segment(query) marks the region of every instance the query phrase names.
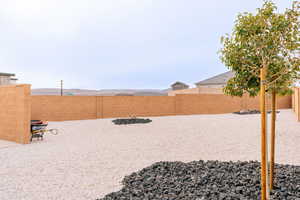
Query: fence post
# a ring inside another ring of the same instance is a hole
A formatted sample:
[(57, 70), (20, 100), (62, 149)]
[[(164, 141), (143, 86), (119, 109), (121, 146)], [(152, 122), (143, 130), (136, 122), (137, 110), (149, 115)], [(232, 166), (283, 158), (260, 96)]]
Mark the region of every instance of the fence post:
[(177, 112), (177, 98), (178, 100), (177, 95), (175, 95), (174, 98), (174, 115), (175, 115), (179, 114)]
[(101, 98), (101, 118), (104, 118), (104, 96), (99, 97)]
[(104, 118), (103, 117), (103, 96), (95, 96), (96, 98), (96, 119)]
[(98, 98), (99, 97), (95, 96), (95, 107), (96, 105), (95, 112), (95, 119), (98, 119)]
[(296, 112), (295, 111), (294, 105), (295, 101), (295, 98), (294, 100), (295, 96), (295, 88), (293, 88), (293, 91), (291, 99), (292, 97), (292, 105), (291, 103), (292, 107), (292, 111)]

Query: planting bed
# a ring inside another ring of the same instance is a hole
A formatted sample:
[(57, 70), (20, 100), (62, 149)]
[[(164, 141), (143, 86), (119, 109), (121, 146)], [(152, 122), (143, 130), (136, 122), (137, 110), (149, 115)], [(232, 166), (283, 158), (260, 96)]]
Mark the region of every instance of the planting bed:
[[(250, 114), (260, 114), (260, 111), (258, 110), (248, 110), (244, 111), (232, 112), (235, 114), (245, 115)], [(276, 111), (276, 113), (280, 113), (280, 111)], [(271, 111), (266, 112), (269, 113), (271, 113)]]
[(149, 123), (153, 121), (149, 119), (137, 118), (129, 118), (127, 119), (117, 119), (112, 121), (114, 124), (119, 125), (135, 124), (139, 124), (140, 123), (144, 124), (145, 123)]
[[(189, 163), (177, 162), (159, 162), (152, 165), (128, 176), (123, 179), (123, 188), (119, 191), (107, 195), (101, 200), (118, 200), (122, 199), (139, 200), (177, 200), (181, 199), (188, 200), (241, 200), (255, 200), (260, 199), (260, 163), (255, 161), (245, 162), (194, 161)], [(274, 190), (272, 194), (272, 199), (284, 200), (296, 200), (300, 199), (300, 166), (286, 165), (275, 165), (276, 173)]]

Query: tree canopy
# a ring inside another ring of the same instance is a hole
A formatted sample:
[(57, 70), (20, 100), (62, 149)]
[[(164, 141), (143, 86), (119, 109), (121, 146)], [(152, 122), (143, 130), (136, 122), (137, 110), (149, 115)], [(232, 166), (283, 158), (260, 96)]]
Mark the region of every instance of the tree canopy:
[(257, 9), (257, 14), (248, 13), (248, 12), (239, 14), (235, 22), (232, 34), (222, 37), (221, 41), (224, 47), (220, 50), (222, 62), (231, 70), (235, 73), (234, 77), (230, 79), (224, 89), (224, 93), (233, 96), (242, 96), (246, 91), (251, 96), (258, 95), (260, 88), (260, 69), (264, 67), (267, 71), (266, 82), (268, 91), (276, 91), (276, 93), (283, 95), (290, 92), (295, 80), (299, 78), (300, 60), (300, 1), (294, 1), (291, 8), (286, 10), (282, 13), (277, 13), (277, 8), (273, 2), (268, 0), (264, 2), (262, 8)]

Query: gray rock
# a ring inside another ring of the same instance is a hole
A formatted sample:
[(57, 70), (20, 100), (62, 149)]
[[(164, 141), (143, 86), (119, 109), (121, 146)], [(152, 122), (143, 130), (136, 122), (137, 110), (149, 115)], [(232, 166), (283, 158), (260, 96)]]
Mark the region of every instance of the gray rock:
[[(205, 162), (200, 160), (187, 163), (179, 162), (159, 162), (125, 177), (122, 182), (124, 186), (120, 191), (106, 195), (102, 200), (182, 200), (236, 200), (252, 200), (260, 199), (260, 163), (255, 161), (245, 162), (229, 162), (209, 161)], [(282, 165), (275, 165), (276, 172), (275, 179), (275, 186), (272, 194), (272, 199), (276, 199), (280, 200), (287, 199), (295, 200), (300, 198), (300, 166)]]
[(137, 118), (133, 117), (135, 118), (130, 118), (126, 119), (128, 118), (120, 119), (116, 119), (112, 121), (114, 124), (119, 125), (136, 124), (140, 124), (139, 123), (145, 124), (143, 123), (149, 123), (153, 121), (149, 119)]

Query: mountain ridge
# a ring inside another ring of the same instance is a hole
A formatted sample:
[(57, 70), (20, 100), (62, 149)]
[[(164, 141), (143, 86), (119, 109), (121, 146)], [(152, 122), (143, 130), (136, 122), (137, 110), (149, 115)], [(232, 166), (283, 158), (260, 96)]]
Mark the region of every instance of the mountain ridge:
[[(124, 96), (167, 96), (168, 94), (169, 89), (162, 89), (164, 90), (156, 89), (103, 89), (99, 90), (81, 89), (64, 89), (63, 91), (64, 95), (69, 96), (117, 96), (115, 95), (120, 96), (120, 94), (124, 94)], [(60, 95), (61, 91), (57, 88), (36, 88), (31, 90), (31, 94), (34, 95)]]

